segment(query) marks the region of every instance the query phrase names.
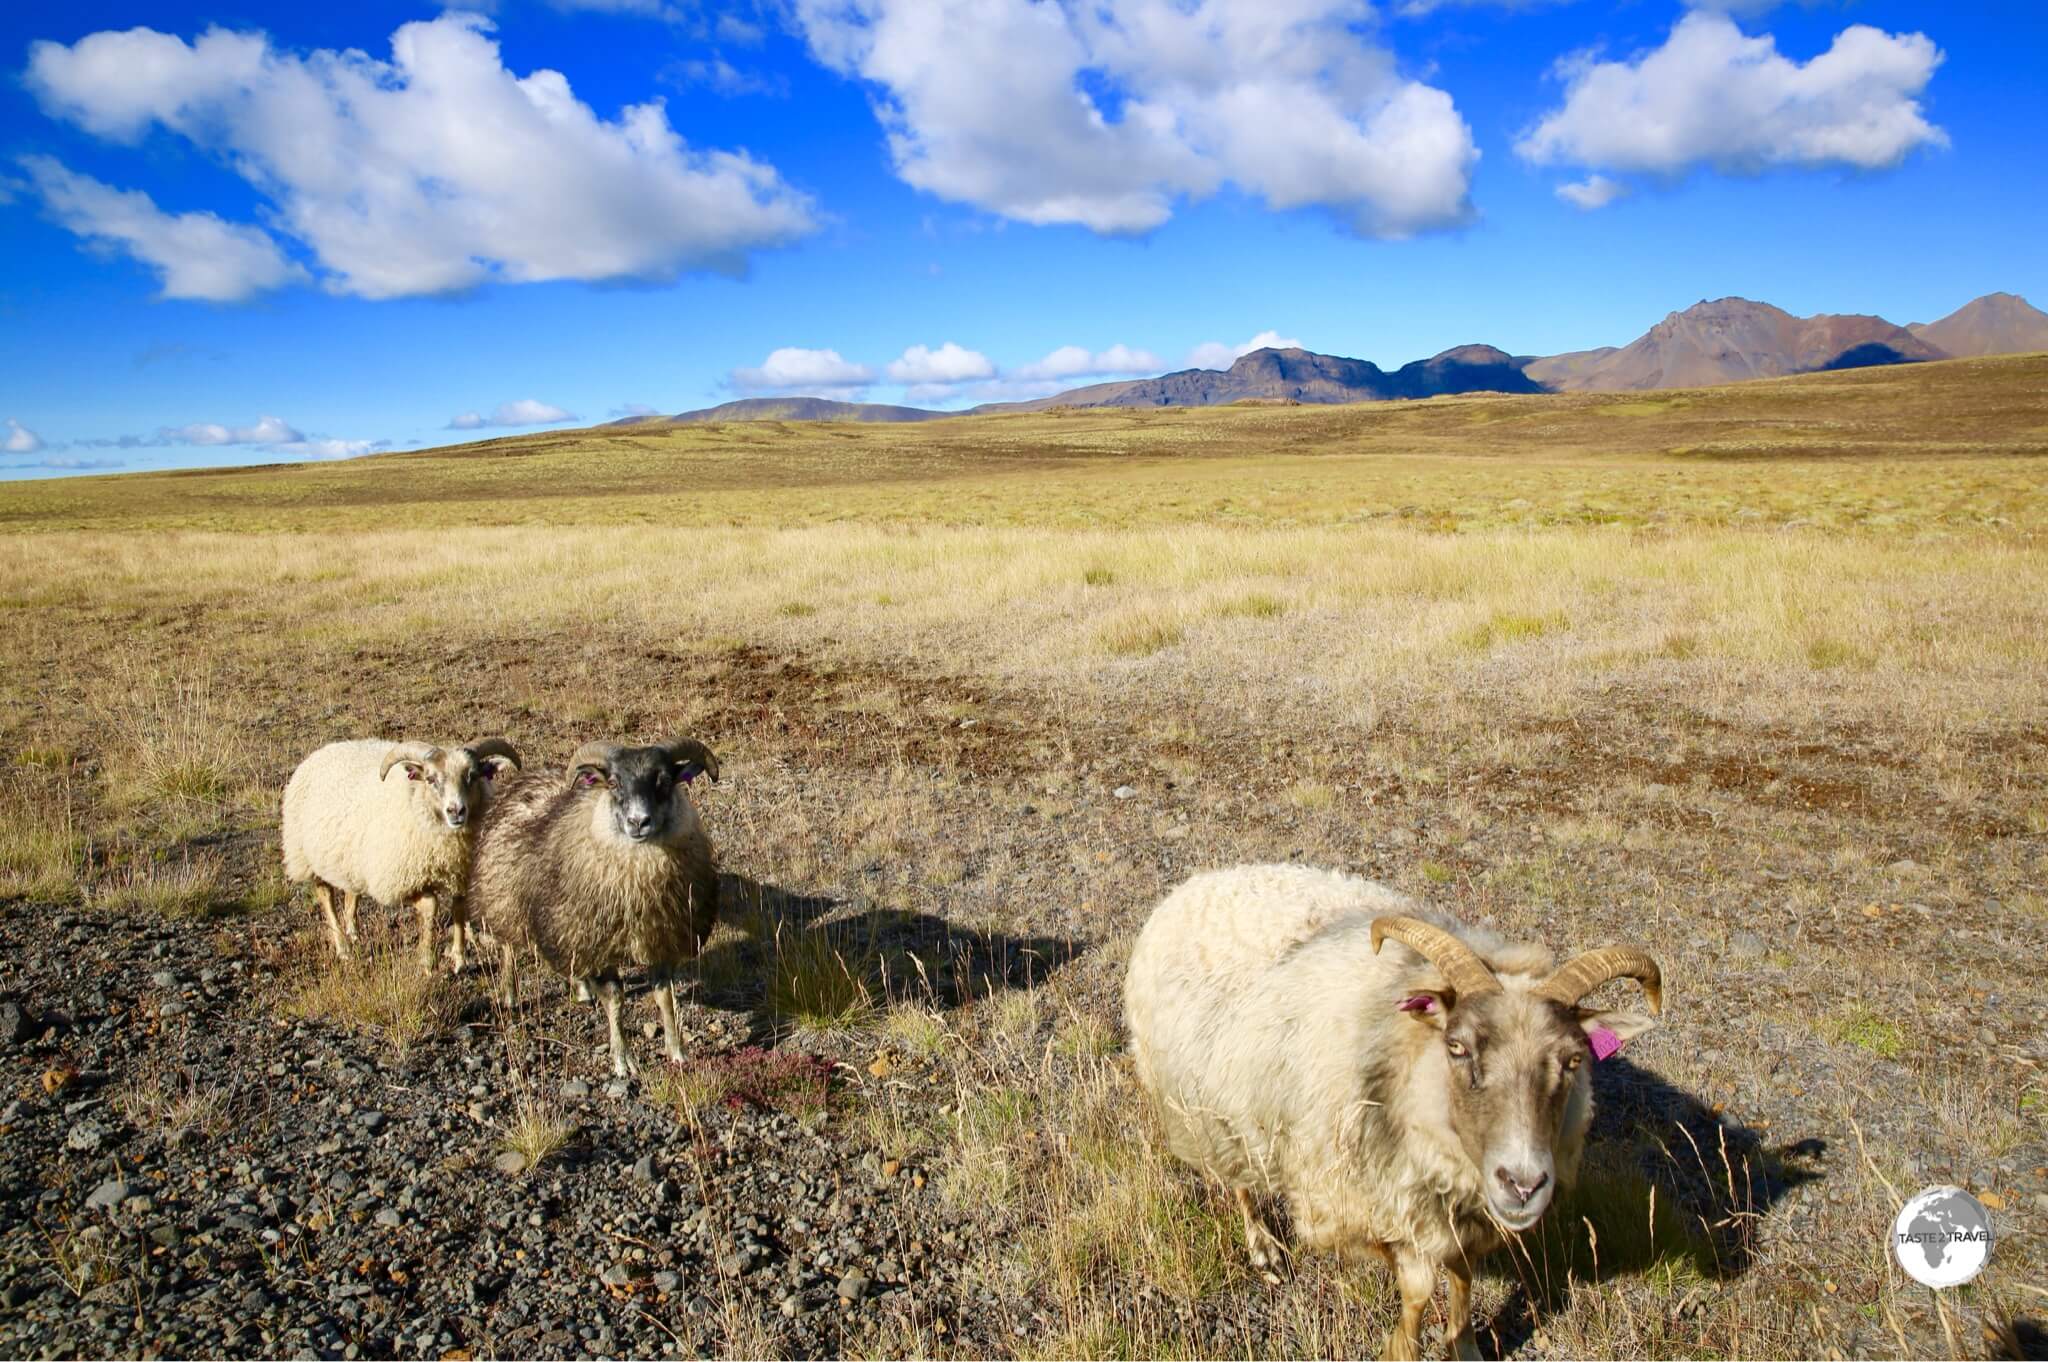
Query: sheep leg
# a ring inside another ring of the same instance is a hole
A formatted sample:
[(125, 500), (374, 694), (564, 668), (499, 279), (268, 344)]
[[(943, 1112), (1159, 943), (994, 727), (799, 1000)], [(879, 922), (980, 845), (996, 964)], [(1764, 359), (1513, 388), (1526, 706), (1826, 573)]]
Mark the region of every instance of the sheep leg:
[(1450, 1356), (1458, 1362), (1477, 1362), (1480, 1357), (1471, 1318), (1470, 1292), (1472, 1279), (1468, 1268), (1451, 1263), (1447, 1268), (1449, 1280), (1448, 1311), (1451, 1334), (1449, 1341)]
[(1433, 1296), (1438, 1265), (1410, 1248), (1397, 1249), (1395, 1266), (1402, 1302), (1400, 1324), (1390, 1335), (1382, 1355), (1383, 1362), (1418, 1362), (1421, 1356), (1421, 1319)]
[(653, 994), (664, 1032), (664, 1055), (671, 1064), (680, 1065), (686, 1063), (686, 1056), (681, 1045), (674, 976), (666, 972), (657, 973), (653, 982)]
[(498, 1000), (502, 1008), (509, 1014), (516, 1013), (518, 1006), (518, 963), (514, 947), (508, 942), (501, 946), (501, 955)]
[(358, 931), (357, 910), (359, 894), (354, 891), (346, 891), (344, 895), (343, 920), (343, 929), (351, 944), (359, 939)]
[(345, 960), (350, 957), (350, 949), (341, 924), (336, 915), (333, 902), (334, 888), (324, 881), (314, 879), (315, 894), (326, 923), (337, 958)]
[(574, 979), (573, 993), (574, 999), (577, 1003), (591, 1003), (596, 1001), (596, 993), (591, 978), (579, 976)]
[(622, 1078), (633, 1076), (637, 1071), (637, 1065), (628, 1051), (620, 1020), (623, 987), (616, 975), (599, 979), (598, 986), (605, 1010), (614, 1077)]
[(413, 903), (418, 916), (420, 934), (419, 949), (419, 961), (423, 972), (432, 975), (436, 970), (435, 936), (435, 917), (438, 904), (434, 892), (424, 892), (414, 898)]
[(1285, 1260), (1285, 1248), (1258, 1212), (1250, 1189), (1239, 1187), (1234, 1189), (1235, 1200), (1243, 1218), (1244, 1230), (1249, 1260), (1268, 1284), (1278, 1286), (1283, 1280), (1281, 1273)]
[(468, 918), (466, 898), (462, 893), (450, 896), (449, 956), (452, 972), (459, 975), (465, 972), (468, 963), (466, 952), (468, 933), (467, 928)]

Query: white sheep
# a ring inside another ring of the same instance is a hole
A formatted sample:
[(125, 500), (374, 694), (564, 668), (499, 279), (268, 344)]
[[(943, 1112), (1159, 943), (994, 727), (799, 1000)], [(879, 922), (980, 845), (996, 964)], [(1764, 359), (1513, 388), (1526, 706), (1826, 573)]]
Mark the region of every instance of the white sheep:
[[(294, 883), (312, 880), (337, 955), (345, 959), (356, 936), (357, 899), (364, 893), (390, 908), (412, 905), (420, 921), (420, 964), (429, 973), (435, 969), (435, 913), (445, 903), (451, 917), (450, 956), (456, 970), (465, 968), (466, 913), (464, 904), (473, 826), (488, 805), (493, 782), (503, 765), (519, 766), (519, 752), (502, 738), (488, 738), (464, 747), (445, 748), (425, 743), (364, 739), (328, 743), (305, 758), (292, 774), (283, 795), (281, 841), (286, 876)], [(342, 920), (336, 920), (334, 893), (344, 895)]]
[(1284, 1200), (1298, 1243), (1338, 1251), (1373, 1250), (1394, 1265), (1404, 1304), (1385, 1356), (1419, 1357), (1421, 1318), (1442, 1267), (1450, 1274), (1451, 1349), (1458, 1356), (1477, 1356), (1469, 1309), (1470, 1277), (1479, 1259), (1539, 1220), (1560, 1184), (1574, 1181), (1593, 1107), (1585, 1055), (1603, 1055), (1655, 1025), (1649, 1016), (1579, 1007), (1580, 999), (1611, 978), (1638, 979), (1655, 1013), (1662, 984), (1657, 962), (1636, 948), (1586, 952), (1555, 971), (1548, 950), (1423, 913), (1414, 901), (1381, 885), (1340, 873), (1284, 865), (1239, 867), (1195, 876), (1162, 900), (1139, 935), (1127, 973), (1124, 1003), (1138, 1078), (1157, 1105), (1173, 1151), (1231, 1188), (1242, 1213), (1250, 1258), (1276, 1282), (1282, 1246), (1254, 1207), (1258, 1195)]

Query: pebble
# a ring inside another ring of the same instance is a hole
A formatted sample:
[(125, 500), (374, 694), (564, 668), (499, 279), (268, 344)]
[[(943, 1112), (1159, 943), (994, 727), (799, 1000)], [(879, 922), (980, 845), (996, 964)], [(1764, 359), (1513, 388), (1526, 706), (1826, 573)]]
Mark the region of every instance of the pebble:
[(602, 1272), (600, 1279), (605, 1285), (622, 1288), (632, 1284), (632, 1272), (624, 1263), (614, 1263)]
[(843, 1301), (856, 1302), (863, 1298), (869, 1290), (870, 1282), (866, 1276), (857, 1271), (850, 1271), (840, 1278), (836, 1287), (836, 1293)]
[(653, 1155), (649, 1154), (641, 1156), (632, 1166), (632, 1175), (635, 1180), (652, 1184), (657, 1178), (655, 1163)]
[(128, 1183), (118, 1179), (102, 1182), (86, 1200), (87, 1208), (110, 1210), (117, 1207), (129, 1197), (131, 1190)]
[(355, 1124), (370, 1133), (374, 1133), (381, 1129), (387, 1121), (382, 1111), (370, 1110), (357, 1111), (354, 1117)]
[(375, 1217), (375, 1223), (386, 1228), (400, 1228), (404, 1222), (402, 1215), (395, 1209), (387, 1207), (378, 1211)]
[(105, 1129), (94, 1121), (80, 1121), (71, 1127), (66, 1137), (66, 1148), (75, 1152), (93, 1152), (100, 1148), (106, 1137)]
[(164, 970), (153, 973), (150, 980), (154, 986), (164, 989), (169, 989), (177, 987), (179, 983), (179, 978), (175, 972), (168, 970)]
[(0, 1043), (17, 1046), (29, 1039), (34, 1031), (33, 1022), (17, 1002), (10, 1000), (0, 1003)]
[(581, 1079), (570, 1079), (564, 1081), (560, 1086), (560, 1094), (566, 1098), (584, 1098), (589, 1096), (592, 1090), (588, 1082)]
[(606, 1096), (615, 1099), (624, 1099), (630, 1095), (632, 1087), (631, 1079), (616, 1078), (607, 1082), (604, 1089)]
[(1119, 800), (1127, 800), (1136, 796), (1138, 792), (1135, 787), (1128, 785), (1120, 785), (1112, 791), (1113, 797)]
[(666, 1295), (673, 1294), (680, 1286), (682, 1277), (677, 1273), (668, 1269), (654, 1273), (651, 1280), (655, 1289), (662, 1294)]

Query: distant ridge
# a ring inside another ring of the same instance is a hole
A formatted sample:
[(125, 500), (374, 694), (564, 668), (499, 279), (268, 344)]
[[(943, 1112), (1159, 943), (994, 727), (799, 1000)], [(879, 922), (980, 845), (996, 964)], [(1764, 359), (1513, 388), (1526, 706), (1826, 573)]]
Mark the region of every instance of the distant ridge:
[(629, 417), (606, 424), (616, 427), (640, 427), (730, 421), (756, 421), (775, 420), (802, 421), (900, 422), (936, 419), (959, 414), (897, 405), (861, 403), (811, 397), (746, 398), (711, 407), (670, 416), (648, 415)]
[(1490, 345), (1465, 344), (1387, 372), (1371, 362), (1293, 348), (1256, 350), (1241, 356), (1226, 370), (1186, 369), (1148, 378), (1097, 383), (1030, 400), (985, 404), (959, 412), (806, 397), (750, 398), (672, 416), (631, 417), (609, 424), (624, 427), (749, 420), (897, 422), (1061, 408), (1204, 406), (1250, 401), (1332, 404), (1408, 399), (1477, 392), (1617, 391), (1717, 385), (1756, 378), (1969, 356), (2048, 351), (2048, 316), (2013, 294), (1993, 292), (1936, 321), (1903, 326), (1869, 314), (1822, 314), (1801, 318), (1767, 303), (1734, 297), (1703, 301), (1668, 316), (1630, 344), (1547, 356), (1515, 356)]

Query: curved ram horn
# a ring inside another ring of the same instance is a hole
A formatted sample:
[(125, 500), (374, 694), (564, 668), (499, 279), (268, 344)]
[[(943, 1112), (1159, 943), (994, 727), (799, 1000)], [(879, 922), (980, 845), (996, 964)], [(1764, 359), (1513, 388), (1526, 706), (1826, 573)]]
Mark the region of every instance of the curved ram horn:
[(403, 763), (426, 763), (438, 760), (443, 755), (440, 748), (426, 742), (406, 742), (393, 744), (384, 756), (380, 770), (380, 781), (386, 777), (393, 766)]
[(584, 744), (578, 748), (568, 763), (568, 774), (572, 786), (579, 773), (586, 768), (608, 772), (613, 759), (622, 750), (618, 744), (592, 741)]
[(1536, 994), (1568, 1006), (1575, 1006), (1588, 994), (1610, 980), (1622, 977), (1632, 978), (1640, 984), (1653, 1014), (1661, 1012), (1661, 970), (1655, 959), (1641, 949), (1624, 946), (1612, 946), (1586, 952), (1574, 957), (1554, 972), (1534, 990)]
[(1374, 952), (1378, 952), (1384, 939), (1391, 938), (1418, 952), (1441, 972), (1454, 992), (1464, 997), (1502, 990), (1502, 986), (1491, 970), (1465, 942), (1442, 928), (1412, 917), (1392, 916), (1374, 919), (1371, 929), (1371, 945)]
[(510, 742), (501, 737), (488, 737), (469, 744), (466, 749), (474, 760), (480, 762), (485, 758), (500, 757), (508, 759), (515, 768), (523, 768), (523, 761), (519, 752)]
[(720, 766), (717, 758), (706, 745), (697, 739), (685, 737), (675, 739), (663, 745), (671, 764), (694, 762), (716, 783), (719, 777)]

